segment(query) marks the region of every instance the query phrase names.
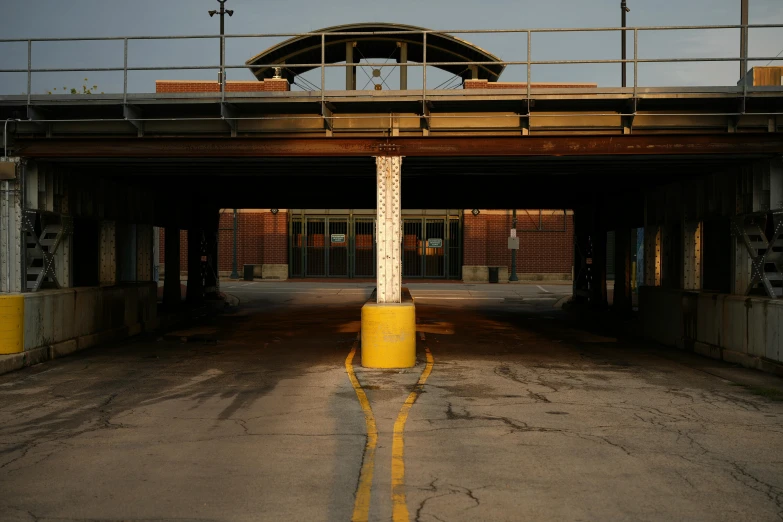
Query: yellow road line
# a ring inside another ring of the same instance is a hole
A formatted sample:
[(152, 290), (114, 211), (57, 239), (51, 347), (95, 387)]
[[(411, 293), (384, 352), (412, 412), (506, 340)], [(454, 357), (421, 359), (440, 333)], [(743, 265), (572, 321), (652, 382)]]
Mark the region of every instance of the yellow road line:
[(354, 372), (352, 362), (357, 349), (358, 341), (355, 341), (350, 352), (345, 361), (345, 367), (364, 414), (367, 434), (367, 439), (363, 456), (363, 461), (351, 520), (355, 522), (366, 522), (369, 517), (370, 504), (375, 452), (377, 444), (378, 434), (375, 419), (369, 401)]
[(425, 346), (427, 364), (415, 386), (403, 405), (394, 424), (392, 451), (392, 491), (393, 513), (393, 522), (408, 522), (410, 518), (406, 500), (405, 487), (404, 448), (404, 428), (410, 409), (420, 395), (424, 385), (432, 370), (434, 360), (429, 348)]

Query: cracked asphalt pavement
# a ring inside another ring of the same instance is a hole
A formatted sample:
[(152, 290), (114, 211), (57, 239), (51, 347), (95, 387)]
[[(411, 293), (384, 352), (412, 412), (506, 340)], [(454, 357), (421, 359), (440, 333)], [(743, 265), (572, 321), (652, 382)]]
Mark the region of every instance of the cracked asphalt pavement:
[[(369, 520), (392, 520), (391, 455), (393, 423), (424, 367), (424, 345), (434, 356), (434, 367), (408, 416), (404, 434), (405, 493), (411, 521), (783, 520), (783, 379), (685, 353), (617, 338), (569, 320), (554, 304), (571, 289), (557, 285), (410, 285), (422, 334), (417, 367), (401, 371), (364, 370), (355, 360), (355, 372), (373, 410), (378, 432)], [(351, 520), (367, 436), (364, 416), (344, 366), (359, 328), (359, 310), (373, 288), (359, 283), (223, 283), (223, 289), (242, 301), (237, 311), (179, 331), (140, 337), (121, 344), (96, 348), (0, 377), (0, 521), (123, 520)]]

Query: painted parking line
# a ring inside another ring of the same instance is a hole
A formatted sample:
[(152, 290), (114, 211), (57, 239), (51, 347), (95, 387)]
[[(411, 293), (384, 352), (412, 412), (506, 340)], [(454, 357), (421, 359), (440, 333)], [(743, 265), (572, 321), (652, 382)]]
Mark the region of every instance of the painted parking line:
[(405, 486), (404, 445), (404, 430), (409, 412), (413, 405), (420, 395), (434, 365), (434, 360), (430, 349), (425, 345), (427, 363), (413, 390), (409, 395), (402, 407), (394, 424), (392, 448), (392, 485), (391, 490), (393, 507), (392, 518), (393, 522), (409, 522), (410, 517), (406, 499)]
[(378, 435), (376, 423), (369, 401), (354, 372), (352, 363), (359, 341), (354, 341), (352, 348), (345, 362), (345, 367), (364, 414), (367, 436), (355, 499), (354, 508), (351, 520), (355, 522), (368, 522), (369, 516), (375, 452), (377, 444)]

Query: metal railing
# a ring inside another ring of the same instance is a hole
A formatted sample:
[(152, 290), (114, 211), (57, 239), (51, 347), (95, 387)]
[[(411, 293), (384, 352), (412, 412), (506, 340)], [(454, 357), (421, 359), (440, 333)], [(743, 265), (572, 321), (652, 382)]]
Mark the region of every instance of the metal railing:
[[(25, 73), (27, 77), (27, 105), (32, 104), (32, 78), (34, 73), (97, 72), (123, 72), (122, 100), (125, 105), (128, 100), (128, 72), (147, 71), (212, 70), (221, 72), (220, 97), (223, 102), (226, 98), (226, 71), (232, 69), (256, 69), (280, 67), (282, 63), (254, 64), (225, 64), (225, 45), (221, 45), (223, 65), (128, 66), (129, 42), (151, 40), (196, 40), (213, 39), (220, 40), (243, 39), (304, 37), (321, 37), (321, 61), (316, 63), (296, 63), (289, 66), (299, 68), (321, 69), (320, 97), (323, 103), (326, 96), (326, 70), (331, 67), (346, 68), (346, 63), (326, 63), (327, 37), (362, 37), (371, 36), (422, 35), (422, 61), (392, 65), (422, 68), (421, 102), (426, 105), (427, 95), (427, 68), (451, 66), (525, 66), (527, 70), (525, 91), (528, 104), (532, 98), (533, 66), (542, 65), (611, 64), (632, 64), (634, 78), (633, 87), (623, 88), (619, 91), (630, 95), (635, 99), (639, 94), (639, 64), (678, 63), (739, 62), (746, 73), (749, 62), (766, 62), (783, 61), (783, 56), (690, 57), (668, 58), (640, 58), (639, 34), (647, 33), (678, 31), (739, 30), (744, 40), (743, 48), (747, 54), (750, 31), (758, 29), (783, 29), (783, 24), (675, 26), (526, 29), (424, 30), (400, 30), (396, 31), (276, 33), (219, 35), (146, 36), (0, 39), (0, 44), (27, 43), (27, 68), (0, 68), (0, 73)], [(633, 59), (535, 60), (533, 50), (533, 35), (559, 33), (607, 33), (620, 31), (633, 32)], [(436, 62), (427, 60), (427, 35), (496, 34), (522, 34), (526, 40), (526, 60)], [(48, 42), (106, 42), (123, 41), (123, 67), (90, 67), (38, 68), (33, 66), (33, 43)], [(389, 67), (389, 63), (371, 62), (351, 64), (352, 66)], [(745, 81), (737, 89), (745, 98), (753, 88)], [(183, 118), (188, 119), (205, 120), (214, 118)], [(297, 118), (308, 116), (287, 116)], [(142, 117), (138, 121), (148, 121)], [(328, 116), (335, 119), (340, 116)]]

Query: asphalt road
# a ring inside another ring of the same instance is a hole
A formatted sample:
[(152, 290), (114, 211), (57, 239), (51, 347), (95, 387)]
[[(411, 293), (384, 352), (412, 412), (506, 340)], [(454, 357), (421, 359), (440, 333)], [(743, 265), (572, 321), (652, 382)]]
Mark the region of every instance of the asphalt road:
[[(361, 284), (232, 282), (221, 288), (241, 300), (238, 311), (183, 330), (94, 349), (0, 377), (0, 520), (349, 520), (358, 513), (374, 520), (408, 519), (421, 521), (462, 520), (783, 520), (783, 389), (781, 379), (683, 353), (597, 334), (574, 325), (554, 306), (571, 288), (557, 285), (412, 285), (421, 335), (418, 366), (404, 371), (365, 370), (348, 357), (356, 343), (360, 309), (373, 287)], [(378, 435), (371, 452), (369, 430), (370, 418)]]

